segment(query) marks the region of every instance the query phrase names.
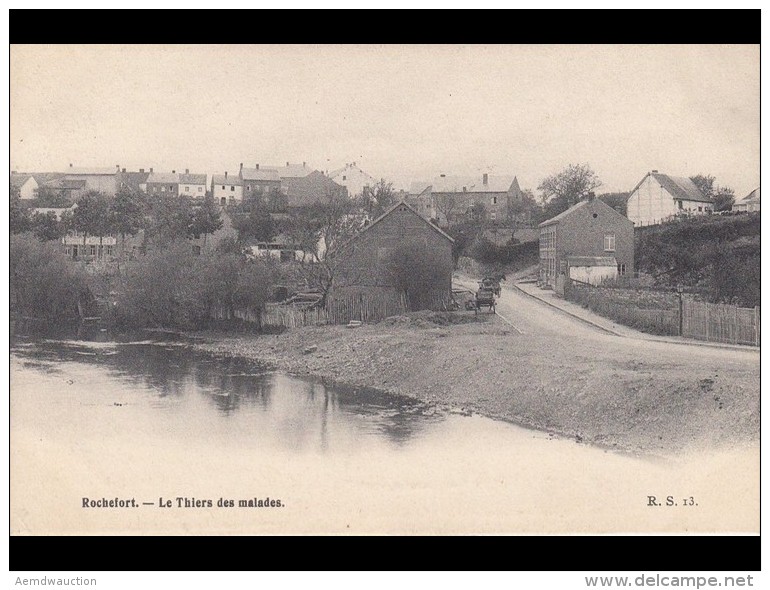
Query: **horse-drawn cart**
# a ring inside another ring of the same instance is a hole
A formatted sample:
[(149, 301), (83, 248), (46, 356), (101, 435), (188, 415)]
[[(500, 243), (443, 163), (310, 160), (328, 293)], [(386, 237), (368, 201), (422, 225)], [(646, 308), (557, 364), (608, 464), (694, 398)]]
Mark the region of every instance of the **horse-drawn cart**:
[(477, 290), (475, 297), (475, 311), (478, 312), (482, 307), (487, 307), (491, 313), (495, 313), (495, 293), (493, 289), (482, 287)]

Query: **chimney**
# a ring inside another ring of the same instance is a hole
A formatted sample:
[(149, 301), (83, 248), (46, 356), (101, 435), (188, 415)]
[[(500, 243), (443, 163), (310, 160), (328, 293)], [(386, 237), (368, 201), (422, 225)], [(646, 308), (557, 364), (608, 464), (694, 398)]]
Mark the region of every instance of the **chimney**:
[(72, 162), (71, 164), (70, 162), (69, 167), (72, 168), (73, 166)]
[(174, 170), (172, 170), (172, 174), (176, 174), (176, 171)]
[(120, 171), (120, 167), (119, 164), (116, 164), (116, 168), (119, 172)]
[(653, 174), (657, 174), (659, 173), (658, 170), (652, 170), (651, 173)]
[(257, 163), (255, 167), (256, 167), (257, 170), (259, 170), (259, 164)]
[(442, 178), (444, 178), (447, 176), (444, 174), (440, 174), (441, 179)]
[(289, 162), (287, 160), (286, 165), (287, 168), (289, 166)]
[(126, 168), (122, 168), (122, 173), (126, 173)]
[(139, 171), (140, 173), (144, 173), (145, 171), (145, 169), (144, 168), (140, 168)]
[(149, 170), (150, 172), (151, 175), (153, 173), (153, 169), (151, 166)]
[(228, 176), (228, 172), (226, 170), (224, 175), (225, 177), (225, 178), (226, 180)]
[(483, 176), (483, 185), (488, 185), (488, 173), (484, 173)]
[(185, 170), (185, 174), (188, 175), (189, 173), (189, 169), (186, 168)]
[(303, 168), (307, 167), (306, 166), (306, 162), (304, 160), (303, 162)]
[(240, 163), (240, 171), (242, 174), (243, 164), (243, 163)]

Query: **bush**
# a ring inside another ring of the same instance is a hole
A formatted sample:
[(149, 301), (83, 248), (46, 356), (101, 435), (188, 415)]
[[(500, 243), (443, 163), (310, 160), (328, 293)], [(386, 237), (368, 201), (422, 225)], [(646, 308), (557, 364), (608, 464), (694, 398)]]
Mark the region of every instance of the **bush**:
[(10, 270), (11, 309), (24, 315), (45, 320), (49, 325), (56, 326), (70, 322), (78, 317), (78, 302), (90, 302), (89, 278), (82, 268), (68, 260), (62, 252), (59, 244), (55, 242), (41, 242), (30, 234), (10, 235)]

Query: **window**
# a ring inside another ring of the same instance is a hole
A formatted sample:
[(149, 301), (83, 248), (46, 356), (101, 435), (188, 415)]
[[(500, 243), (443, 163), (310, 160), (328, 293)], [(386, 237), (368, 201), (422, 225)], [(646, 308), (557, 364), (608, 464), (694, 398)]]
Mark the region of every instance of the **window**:
[(197, 189), (199, 193), (202, 192), (202, 187), (200, 186), (199, 185), (198, 189)]
[(190, 187), (189, 186), (185, 186), (185, 192), (189, 192)]
[(173, 187), (171, 184), (169, 187), (169, 192), (173, 192)]
[(112, 245), (108, 245), (104, 248), (106, 248), (106, 255), (108, 256), (112, 256), (113, 254), (113, 247)]
[(494, 196), (492, 198), (492, 203), (493, 205), (497, 204), (497, 198), (498, 197)]
[(161, 192), (165, 192), (165, 186), (161, 186)]
[(614, 252), (615, 250), (615, 234), (607, 234), (604, 238), (604, 250)]
[(246, 188), (247, 190), (251, 190), (251, 185), (247, 185)]
[(225, 185), (222, 185), (222, 190), (225, 190)]
[(703, 207), (701, 206), (699, 206), (698, 209), (699, 212), (702, 212), (703, 211)]
[(677, 200), (677, 205), (679, 210), (682, 210), (683, 208), (683, 203), (680, 199), (678, 202)]
[(226, 197), (221, 197), (220, 205), (225, 206), (227, 203)]
[(621, 276), (626, 274), (626, 266), (623, 262), (623, 264), (618, 264), (618, 274), (621, 275)]
[(343, 175), (342, 180), (345, 181), (346, 179), (346, 175)]
[(193, 245), (192, 250), (194, 256), (200, 256), (201, 252), (201, 246), (197, 245)]
[(231, 192), (234, 192), (235, 188), (234, 184), (233, 186), (232, 184), (230, 187)]
[(97, 250), (96, 245), (91, 245), (89, 251), (89, 252), (91, 256), (95, 256), (97, 252)]
[(491, 212), (490, 215), (490, 220), (494, 221), (496, 218), (496, 212)]

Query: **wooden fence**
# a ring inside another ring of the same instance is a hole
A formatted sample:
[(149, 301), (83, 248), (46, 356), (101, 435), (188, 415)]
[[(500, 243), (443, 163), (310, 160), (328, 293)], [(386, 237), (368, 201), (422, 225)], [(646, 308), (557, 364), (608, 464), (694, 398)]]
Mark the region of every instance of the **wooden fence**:
[[(262, 327), (272, 327), (295, 328), (309, 326), (331, 324), (346, 324), (352, 320), (368, 323), (376, 322), (391, 316), (403, 314), (409, 312), (409, 301), (404, 295), (391, 291), (382, 290), (369, 292), (337, 293), (328, 298), (325, 308), (304, 309), (288, 305), (269, 304), (263, 311), (247, 308), (237, 308), (229, 311), (222, 308), (215, 308), (212, 312), (212, 318), (216, 320), (231, 320), (235, 319)], [(438, 310), (448, 309), (449, 293), (434, 293), (424, 301), (422, 307)]]
[(742, 308), (732, 305), (712, 304), (684, 299), (682, 303), (682, 336), (709, 341), (727, 343), (760, 346), (760, 308)]

